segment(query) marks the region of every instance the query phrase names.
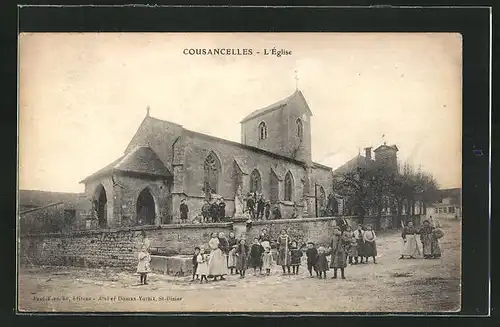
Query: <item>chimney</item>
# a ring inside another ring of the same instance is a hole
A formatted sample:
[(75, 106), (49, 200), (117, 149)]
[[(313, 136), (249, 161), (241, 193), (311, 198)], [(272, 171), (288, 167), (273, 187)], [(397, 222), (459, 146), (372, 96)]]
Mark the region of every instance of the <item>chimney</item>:
[(371, 159), (371, 149), (373, 148), (369, 147), (367, 147), (363, 150), (365, 150), (365, 156), (367, 159)]

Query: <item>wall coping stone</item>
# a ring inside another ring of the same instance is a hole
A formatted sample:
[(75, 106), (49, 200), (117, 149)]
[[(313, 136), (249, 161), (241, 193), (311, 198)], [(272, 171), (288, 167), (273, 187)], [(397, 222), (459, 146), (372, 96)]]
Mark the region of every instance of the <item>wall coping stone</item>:
[(231, 222), (225, 222), (221, 223), (209, 223), (187, 224), (176, 224), (154, 225), (134, 226), (130, 227), (110, 228), (104, 229), (82, 230), (77, 230), (66, 233), (37, 233), (21, 235), (20, 234), (20, 238), (39, 237), (62, 237), (81, 236), (97, 234), (105, 234), (125, 232), (134, 231), (153, 230), (168, 229), (194, 229), (212, 227), (218, 228), (227, 227), (232, 227), (233, 223)]

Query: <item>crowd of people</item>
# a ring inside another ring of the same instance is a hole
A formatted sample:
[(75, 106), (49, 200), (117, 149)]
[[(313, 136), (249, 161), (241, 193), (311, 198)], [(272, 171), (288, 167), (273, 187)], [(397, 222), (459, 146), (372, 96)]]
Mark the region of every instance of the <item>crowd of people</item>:
[[(333, 269), (333, 279), (337, 278), (340, 270), (340, 278), (345, 279), (345, 270), (348, 265), (366, 264), (371, 257), (376, 265), (377, 249), (377, 237), (371, 225), (362, 226), (360, 223), (354, 231), (344, 218), (333, 227), (333, 236), (328, 245), (318, 247), (313, 240), (301, 245), (289, 235), (286, 229), (282, 229), (277, 239), (272, 239), (266, 228), (262, 229), (260, 235), (249, 242), (244, 238), (238, 239), (234, 232), (230, 232), (227, 238), (223, 232), (212, 234), (207, 247), (199, 246), (195, 247), (192, 259), (193, 269), (192, 281), (198, 280), (202, 283), (210, 278), (214, 281), (225, 279), (227, 275), (237, 275), (241, 278), (245, 278), (247, 270), (252, 269), (254, 275), (270, 276), (273, 265), (281, 266), (283, 275), (298, 275), (302, 259), (305, 254), (309, 276), (325, 279), (327, 271)], [(401, 235), (403, 242), (400, 259), (408, 258), (416, 258), (421, 255), (416, 236), (419, 234), (423, 249), (422, 254), (425, 259), (440, 258), (441, 252), (438, 240), (444, 235), (443, 231), (426, 220), (420, 229), (415, 228), (412, 222), (408, 222), (403, 228)], [(148, 248), (145, 244), (139, 253), (137, 271), (140, 275), (140, 284), (147, 284), (147, 275), (151, 270), (149, 265), (150, 259)], [(276, 248), (276, 261), (273, 255), (272, 248)]]

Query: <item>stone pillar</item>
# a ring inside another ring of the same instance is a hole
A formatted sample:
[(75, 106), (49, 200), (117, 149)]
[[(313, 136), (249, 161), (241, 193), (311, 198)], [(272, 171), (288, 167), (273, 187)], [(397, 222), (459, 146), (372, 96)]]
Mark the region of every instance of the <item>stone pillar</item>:
[(250, 183), (251, 183), (250, 179), (250, 175), (244, 173), (243, 172), (241, 176), (242, 182), (242, 194), (246, 196), (250, 191)]

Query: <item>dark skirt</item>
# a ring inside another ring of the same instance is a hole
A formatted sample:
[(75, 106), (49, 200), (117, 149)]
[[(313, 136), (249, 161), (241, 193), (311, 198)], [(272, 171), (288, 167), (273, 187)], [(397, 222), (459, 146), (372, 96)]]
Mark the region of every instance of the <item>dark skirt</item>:
[(291, 257), (289, 253), (287, 252), (285, 248), (281, 248), (278, 252), (278, 256), (277, 265), (284, 266), (289, 266), (291, 261)]
[(317, 271), (322, 272), (329, 270), (328, 263), (328, 259), (327, 261), (326, 255), (320, 255), (317, 260), (316, 263), (315, 268), (316, 266)]
[(236, 265), (236, 269), (240, 271), (243, 271), (247, 269), (247, 256), (245, 256), (239, 255), (237, 259)]
[(249, 256), (248, 262), (248, 266), (252, 268), (255, 268), (262, 267), (262, 260), (260, 255), (258, 256)]
[(365, 251), (364, 247), (365, 247), (364, 243), (362, 239), (358, 239), (356, 240), (357, 244), (357, 248), (358, 256), (363, 257), (365, 252), (364, 249)]
[(339, 248), (341, 249), (337, 251), (331, 255), (330, 269), (331, 268), (343, 268), (347, 267), (347, 255), (343, 248)]
[(377, 250), (376, 243), (375, 241), (373, 242), (365, 242), (364, 244), (363, 255), (366, 257), (376, 257), (377, 255)]

